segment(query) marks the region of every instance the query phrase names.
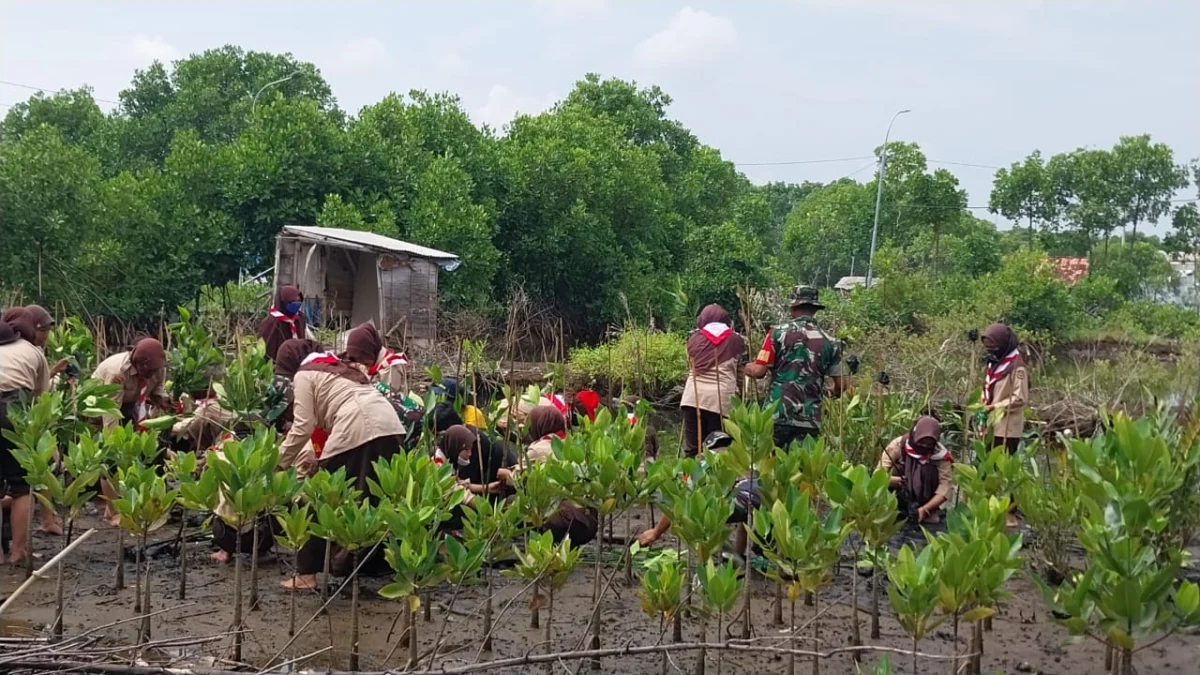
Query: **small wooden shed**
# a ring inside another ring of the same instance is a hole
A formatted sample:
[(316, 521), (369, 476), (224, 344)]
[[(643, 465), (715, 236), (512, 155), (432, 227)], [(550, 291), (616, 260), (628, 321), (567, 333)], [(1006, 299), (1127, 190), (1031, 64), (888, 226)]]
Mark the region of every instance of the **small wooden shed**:
[(305, 296), (305, 313), (316, 326), (341, 330), (370, 321), (385, 335), (418, 346), (429, 346), (437, 339), (438, 270), (453, 271), (462, 262), (453, 254), (409, 243), (374, 233), (335, 228), (286, 225), (277, 237), (274, 287), (290, 284), (298, 287)]

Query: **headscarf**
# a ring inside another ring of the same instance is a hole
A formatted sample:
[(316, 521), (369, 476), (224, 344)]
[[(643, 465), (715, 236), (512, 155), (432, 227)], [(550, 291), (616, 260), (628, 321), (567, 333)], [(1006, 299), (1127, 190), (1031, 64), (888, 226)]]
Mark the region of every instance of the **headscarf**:
[(302, 301), (303, 297), (298, 288), (291, 285), (283, 285), (276, 292), (274, 303), (268, 311), (268, 315), (260, 322), (257, 333), (266, 345), (266, 352), (268, 359), (274, 360), (282, 343), (289, 339), (303, 339), (306, 334), (306, 324), (303, 312), (299, 312), (292, 316), (285, 315), (282, 311), (289, 302)]
[(343, 361), (334, 354), (329, 352), (314, 352), (305, 357), (297, 372), (322, 372), (344, 378), (357, 384), (370, 384), (367, 375), (351, 365)]
[(468, 449), (475, 449), (479, 440), (478, 434), (462, 424), (451, 426), (439, 435), (438, 446), (450, 461), (455, 461), (462, 451)]
[(146, 377), (165, 368), (167, 364), (167, 356), (162, 344), (157, 339), (146, 337), (137, 341), (130, 353), (130, 360), (139, 375)]
[(455, 409), (451, 403), (443, 401), (436, 404), (431, 412), (430, 417), (432, 426), (435, 433), (448, 431), (450, 428), (463, 425), (464, 421)]
[(6, 322), (0, 321), (0, 345), (6, 345), (14, 342), (19, 338), (12, 326)]
[[(919, 505), (929, 501), (937, 490), (939, 479), (937, 461), (953, 461), (949, 452), (940, 442), (941, 428), (939, 422), (933, 416), (921, 416), (903, 438), (903, 475), (906, 487)], [(935, 449), (930, 453), (921, 448), (920, 441), (935, 440)]]
[(533, 408), (529, 415), (527, 430), (527, 435), (531, 443), (553, 435), (565, 438), (565, 419), (558, 409), (550, 405), (540, 405)]
[(356, 362), (369, 367), (375, 364), (383, 347), (383, 340), (375, 326), (369, 323), (363, 323), (350, 331), (347, 337), (346, 356)]
[(31, 343), (35, 342), (37, 329), (36, 322), (33, 316), (26, 307), (17, 306), (6, 309), (0, 317), (0, 320), (9, 325), (14, 333), (20, 338), (25, 340)]
[(276, 375), (288, 378), (292, 378), (300, 368), (305, 358), (311, 354), (320, 351), (321, 347), (315, 341), (304, 339), (288, 339), (280, 344), (275, 357), (274, 371)]
[(729, 313), (719, 304), (710, 304), (703, 308), (699, 314), (696, 323), (697, 329), (689, 338), (687, 344), (687, 353), (693, 372), (709, 371), (720, 364), (744, 354), (746, 348), (744, 339), (731, 329)]
[(25, 310), (32, 316), (37, 330), (49, 330), (55, 323), (53, 316), (43, 307), (39, 305), (33, 304), (25, 307)]
[(993, 401), (995, 385), (1014, 370), (1025, 364), (1018, 348), (1019, 340), (1014, 331), (1008, 326), (1002, 323), (993, 323), (984, 332), (982, 337), (991, 340), (997, 347), (989, 351), (985, 373), (985, 385), (983, 389), (983, 396), (984, 402), (989, 404)]

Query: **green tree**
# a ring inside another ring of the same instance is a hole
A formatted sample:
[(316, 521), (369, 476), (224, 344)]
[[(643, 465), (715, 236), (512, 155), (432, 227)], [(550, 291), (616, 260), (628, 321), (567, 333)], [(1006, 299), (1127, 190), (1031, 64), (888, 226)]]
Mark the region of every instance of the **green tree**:
[(1192, 261), (1192, 269), (1193, 295), (1200, 302), (1200, 253), (1200, 211), (1195, 204), (1186, 204), (1176, 209), (1172, 218), (1172, 231), (1164, 241), (1167, 250)]
[(1028, 229), (1028, 246), (1032, 248), (1034, 244), (1035, 226), (1040, 224), (1043, 229), (1056, 219), (1058, 212), (1058, 196), (1055, 191), (1056, 183), (1042, 158), (1040, 151), (1036, 150), (1021, 162), (1014, 162), (1010, 167), (997, 170), (989, 202), (989, 210), (1017, 223), (1026, 221)]
[(1150, 134), (1135, 136), (1122, 136), (1111, 152), (1116, 171), (1119, 211), (1122, 222), (1136, 235), (1139, 223), (1155, 221), (1170, 212), (1172, 198), (1176, 191), (1189, 186), (1187, 167), (1175, 164), (1172, 148), (1164, 143), (1152, 143)]
[(799, 201), (787, 219), (781, 246), (787, 270), (793, 277), (806, 283), (832, 285), (842, 276), (865, 271), (869, 252), (874, 201), (873, 189), (848, 179), (842, 179), (814, 191)]

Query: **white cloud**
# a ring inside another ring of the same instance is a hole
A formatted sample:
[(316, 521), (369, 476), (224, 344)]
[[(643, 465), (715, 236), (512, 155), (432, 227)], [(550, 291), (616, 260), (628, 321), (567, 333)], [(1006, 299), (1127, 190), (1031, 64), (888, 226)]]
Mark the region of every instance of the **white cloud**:
[(684, 65), (708, 60), (737, 43), (737, 32), (731, 19), (686, 7), (670, 20), (667, 27), (644, 40), (635, 47), (634, 56), (641, 63), (652, 66)]
[(497, 84), (492, 87), (485, 102), (476, 112), (474, 116), (479, 123), (487, 124), (495, 129), (501, 129), (507, 124), (511, 122), (517, 114), (537, 114), (551, 107), (555, 102), (555, 97), (551, 96), (541, 97), (521, 95), (502, 85)]
[(373, 69), (383, 64), (388, 59), (388, 50), (378, 38), (367, 36), (347, 42), (342, 47), (340, 58), (340, 63), (343, 68), (350, 71), (365, 71)]
[(158, 60), (168, 65), (171, 61), (180, 58), (181, 54), (180, 50), (159, 35), (150, 36), (145, 34), (138, 34), (131, 39), (129, 47), (133, 55), (140, 61), (148, 63)]

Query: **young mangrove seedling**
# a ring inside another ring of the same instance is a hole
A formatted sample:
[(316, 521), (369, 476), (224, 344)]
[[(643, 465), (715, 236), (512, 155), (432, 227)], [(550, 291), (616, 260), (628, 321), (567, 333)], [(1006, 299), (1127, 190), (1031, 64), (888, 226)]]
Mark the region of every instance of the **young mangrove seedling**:
[[(165, 524), (178, 496), (177, 490), (168, 490), (164, 479), (154, 468), (136, 464), (118, 471), (116, 486), (119, 497), (114, 503), (114, 507), (119, 515), (121, 528), (137, 536), (140, 542), (137, 556), (138, 568), (135, 574), (137, 582), (135, 586), (144, 596), (141, 602), (135, 604), (135, 611), (142, 614), (141, 627), (139, 633), (139, 644), (149, 641), (151, 636), (151, 579), (149, 558), (146, 554), (146, 541), (149, 533)], [(145, 569), (143, 573), (140, 563), (145, 559)]]

